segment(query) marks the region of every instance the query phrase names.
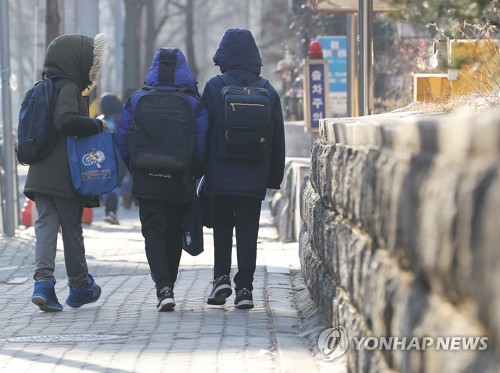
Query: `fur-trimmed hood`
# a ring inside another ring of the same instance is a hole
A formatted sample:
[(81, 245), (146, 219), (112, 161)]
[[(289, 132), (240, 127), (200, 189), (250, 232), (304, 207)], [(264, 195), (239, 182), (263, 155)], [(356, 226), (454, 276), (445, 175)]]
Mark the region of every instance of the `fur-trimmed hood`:
[(77, 84), (82, 91), (96, 81), (99, 74), (106, 45), (106, 39), (104, 34), (99, 34), (94, 38), (80, 34), (68, 34), (57, 37), (49, 45), (45, 56), (44, 67), (44, 71), (48, 76), (61, 75), (69, 77)]

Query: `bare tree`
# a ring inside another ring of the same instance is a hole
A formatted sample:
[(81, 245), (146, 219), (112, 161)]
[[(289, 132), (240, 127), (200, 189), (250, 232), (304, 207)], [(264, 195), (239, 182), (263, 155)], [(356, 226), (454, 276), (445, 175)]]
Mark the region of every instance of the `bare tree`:
[(50, 45), (50, 42), (60, 35), (61, 18), (59, 14), (58, 4), (58, 0), (47, 0), (46, 17), (46, 46)]
[(130, 89), (136, 89), (141, 86), (142, 71), (140, 69), (140, 57), (139, 53), (140, 47), (140, 35), (139, 31), (141, 28), (141, 15), (142, 9), (145, 4), (145, 0), (124, 0), (125, 8), (124, 41), (124, 67), (123, 86), (125, 90)]
[(194, 36), (195, 38), (194, 16), (195, 6), (196, 0), (186, 0), (185, 4), (182, 4), (177, 1), (172, 1), (172, 5), (178, 8), (184, 15), (185, 20), (186, 56), (189, 65), (192, 72), (194, 76), (198, 76), (198, 70), (195, 55)]
[(16, 75), (19, 86), (17, 94), (13, 94), (13, 104), (17, 109), (17, 103), (21, 100), (24, 93), (33, 85), (34, 79), (39, 77), (33, 77), (34, 65), (33, 50), (34, 38), (34, 34), (32, 26), (35, 15), (35, 7), (25, 7), (20, 1), (11, 1), (9, 5), (12, 17), (18, 21), (10, 25), (12, 30), (11, 37), (11, 54), (12, 72)]

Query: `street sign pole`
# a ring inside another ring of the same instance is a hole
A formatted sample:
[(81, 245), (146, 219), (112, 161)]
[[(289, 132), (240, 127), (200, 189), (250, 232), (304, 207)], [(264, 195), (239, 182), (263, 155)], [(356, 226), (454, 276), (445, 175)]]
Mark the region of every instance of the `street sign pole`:
[(347, 116), (352, 117), (358, 116), (358, 91), (357, 87), (358, 81), (358, 42), (357, 38), (359, 30), (358, 27), (358, 13), (349, 13), (347, 16), (347, 62), (348, 60), (347, 69), (347, 85), (349, 88), (347, 91)]
[(373, 0), (359, 0), (359, 33), (361, 40), (360, 39), (359, 57), (358, 96), (359, 114), (360, 116), (369, 115), (373, 112), (373, 25), (372, 21), (373, 17)]

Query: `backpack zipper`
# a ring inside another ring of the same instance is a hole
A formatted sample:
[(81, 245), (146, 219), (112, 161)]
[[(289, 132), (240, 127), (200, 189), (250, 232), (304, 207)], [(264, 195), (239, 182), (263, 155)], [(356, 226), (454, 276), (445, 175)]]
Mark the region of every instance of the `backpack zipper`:
[(236, 110), (236, 106), (253, 106), (259, 107), (263, 107), (267, 106), (263, 104), (249, 103), (230, 103), (231, 106), (234, 113)]
[(156, 114), (178, 114), (182, 113), (182, 110), (171, 109), (153, 108), (143, 108), (141, 112), (143, 113)]

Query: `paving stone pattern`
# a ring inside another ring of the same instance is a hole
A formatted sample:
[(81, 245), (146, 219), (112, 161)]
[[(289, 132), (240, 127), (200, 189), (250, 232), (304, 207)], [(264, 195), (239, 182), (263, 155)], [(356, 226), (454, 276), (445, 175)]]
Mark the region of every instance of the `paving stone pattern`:
[(196, 258), (183, 253), (179, 276), (175, 289), (176, 308), (174, 312), (160, 313), (156, 311), (156, 297), (145, 256), (137, 207), (130, 210), (119, 210), (120, 225), (114, 226), (102, 223), (102, 209), (94, 209), (94, 221), (84, 229), (89, 269), (102, 288), (102, 296), (98, 302), (74, 310), (64, 304), (68, 291), (63, 260), (62, 241), (58, 243), (56, 274), (56, 292), (65, 309), (58, 313), (42, 313), (30, 300), (33, 284), (34, 255), (33, 228), (20, 229), (15, 239), (0, 239), (0, 304), (1, 314), (0, 343), (0, 372), (7, 372), (236, 372), (345, 372), (345, 361), (326, 362), (321, 359), (314, 338), (325, 328), (320, 315), (314, 307), (302, 280), (298, 255), (298, 244), (282, 244), (277, 241), (277, 235), (268, 210), (264, 211), (261, 224), (257, 269), (254, 284), (255, 309), (251, 310), (238, 310), (234, 308), (232, 295), (224, 307), (206, 305), (206, 299), (211, 287), (213, 256), (211, 230), (205, 230), (205, 252)]

